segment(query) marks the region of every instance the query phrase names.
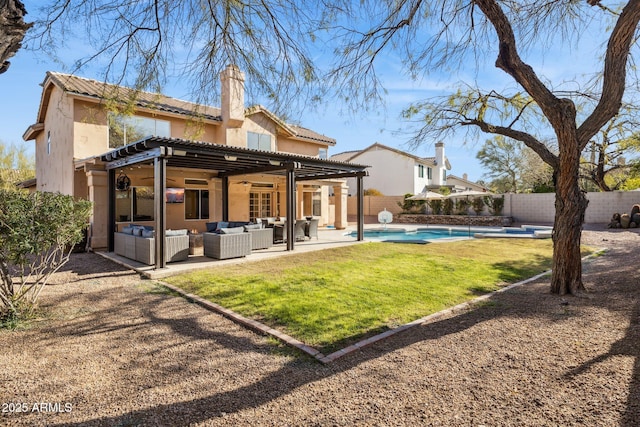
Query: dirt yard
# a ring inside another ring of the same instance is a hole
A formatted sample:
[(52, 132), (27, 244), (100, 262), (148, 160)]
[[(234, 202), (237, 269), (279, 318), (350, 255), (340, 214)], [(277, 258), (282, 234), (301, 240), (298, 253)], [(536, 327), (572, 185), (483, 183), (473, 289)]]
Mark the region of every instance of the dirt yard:
[(325, 366), (313, 360), (278, 347), (272, 340), (255, 334), (186, 300), (160, 292), (150, 283), (95, 254), (77, 254), (40, 297), (46, 315), (27, 330), (0, 331), (0, 383), (0, 425), (121, 426), (138, 425), (301, 426), (403, 425), (466, 426), (640, 426), (640, 237), (637, 230), (617, 231), (584, 231), (583, 243), (610, 248), (607, 253), (584, 264), (584, 280), (589, 292), (579, 297), (550, 296), (548, 278), (499, 294), (473, 310), (412, 329)]

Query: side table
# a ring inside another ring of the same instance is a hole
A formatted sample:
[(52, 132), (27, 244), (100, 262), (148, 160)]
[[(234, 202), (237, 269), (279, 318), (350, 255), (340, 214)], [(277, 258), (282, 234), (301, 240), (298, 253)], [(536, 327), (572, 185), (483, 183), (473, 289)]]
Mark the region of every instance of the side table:
[(203, 237), (202, 233), (195, 234), (189, 233), (189, 255), (204, 255)]

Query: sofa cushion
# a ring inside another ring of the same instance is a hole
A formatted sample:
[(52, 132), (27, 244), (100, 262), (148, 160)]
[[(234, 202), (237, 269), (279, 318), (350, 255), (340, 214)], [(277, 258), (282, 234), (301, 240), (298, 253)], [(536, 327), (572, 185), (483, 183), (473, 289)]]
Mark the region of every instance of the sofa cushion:
[(244, 231), (260, 229), (262, 228), (262, 225), (260, 224), (248, 224), (243, 226)]
[(142, 232), (145, 230), (144, 227), (140, 226), (133, 226), (132, 229), (133, 232), (131, 233), (135, 236), (142, 236)]
[(156, 235), (155, 234), (154, 230), (152, 230), (144, 229), (142, 232), (142, 237), (147, 238), (152, 238)]
[(121, 232), (125, 234), (133, 235), (133, 228), (130, 226), (126, 226), (124, 227), (123, 227)]
[(229, 226), (229, 222), (221, 221), (217, 223), (217, 227), (216, 230), (219, 230), (224, 228), (228, 228)]
[(221, 234), (236, 234), (245, 232), (243, 227), (232, 227), (230, 228), (220, 228)]
[(176, 236), (183, 235), (187, 235), (187, 229), (171, 230), (170, 229), (165, 231), (165, 236), (169, 237), (170, 236)]
[(208, 222), (204, 225), (206, 226), (206, 231), (209, 232), (215, 232), (217, 228), (218, 222)]

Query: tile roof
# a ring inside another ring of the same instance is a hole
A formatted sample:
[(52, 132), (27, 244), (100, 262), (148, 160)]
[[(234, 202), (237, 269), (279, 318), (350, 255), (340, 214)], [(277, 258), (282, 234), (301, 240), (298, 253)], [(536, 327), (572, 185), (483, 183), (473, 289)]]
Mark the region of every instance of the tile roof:
[(138, 107), (155, 109), (161, 111), (183, 115), (198, 116), (205, 119), (216, 121), (221, 121), (221, 113), (220, 109), (177, 99), (160, 94), (142, 91), (137, 91), (133, 89), (67, 74), (52, 72), (48, 72), (47, 76), (51, 78), (55, 83), (65, 91), (79, 95), (86, 96), (98, 99), (112, 99), (116, 100), (131, 99), (135, 99), (135, 103)]
[[(136, 90), (129, 88), (80, 77), (73, 75), (54, 72), (48, 72), (47, 77), (51, 79), (66, 92), (98, 99), (112, 99), (116, 100), (129, 99), (134, 99), (137, 107), (154, 109), (160, 111), (183, 115), (194, 116), (213, 121), (222, 121), (220, 108), (213, 107), (181, 100), (160, 94)], [(246, 115), (262, 112), (266, 114), (280, 126), (284, 128), (294, 137), (305, 140), (320, 142), (332, 145), (336, 145), (336, 140), (306, 128), (297, 125), (287, 124), (264, 107), (257, 105), (246, 109)]]

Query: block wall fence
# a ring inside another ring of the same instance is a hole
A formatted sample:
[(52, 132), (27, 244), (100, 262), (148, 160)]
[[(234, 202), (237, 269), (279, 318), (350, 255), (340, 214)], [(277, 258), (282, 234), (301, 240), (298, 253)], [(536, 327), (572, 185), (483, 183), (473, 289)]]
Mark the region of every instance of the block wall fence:
[[(503, 215), (512, 217), (514, 222), (521, 223), (553, 223), (555, 211), (555, 193), (543, 193), (541, 194), (505, 194), (505, 203)], [(607, 225), (610, 221), (613, 213), (629, 213), (633, 204), (640, 204), (640, 191), (631, 191), (625, 192), (616, 191), (612, 192), (587, 192), (588, 205), (585, 216), (585, 223), (590, 224), (601, 223)], [(385, 209), (394, 214), (402, 213), (398, 203), (403, 201), (403, 196), (364, 196), (364, 216), (377, 216), (378, 212)], [(357, 215), (356, 197), (348, 197), (348, 215)]]

